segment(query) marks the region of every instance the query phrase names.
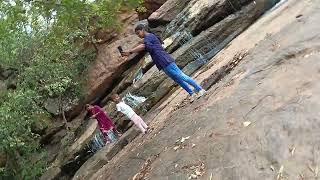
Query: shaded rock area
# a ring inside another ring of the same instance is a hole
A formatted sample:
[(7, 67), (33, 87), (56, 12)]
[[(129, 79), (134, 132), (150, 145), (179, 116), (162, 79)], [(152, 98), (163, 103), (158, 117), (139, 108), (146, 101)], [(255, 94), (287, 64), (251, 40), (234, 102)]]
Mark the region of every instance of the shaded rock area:
[(16, 79), (17, 69), (2, 67), (0, 64), (0, 93), (11, 89), (15, 89), (16, 87), (17, 80)]
[(7, 155), (5, 153), (1, 152), (0, 153), (0, 168), (2, 168), (6, 166), (7, 162)]
[(136, 10), (138, 11), (139, 19), (141, 20), (146, 19), (154, 12), (162, 6), (167, 0), (144, 0), (142, 4), (140, 5), (144, 8), (142, 9), (140, 9)]
[[(208, 82), (214, 73), (233, 61), (242, 59), (237, 65), (209, 87), (207, 96), (191, 104), (183, 104), (186, 95), (179, 89), (158, 107), (165, 107), (153, 118), (149, 119), (154, 130), (146, 136), (136, 139), (126, 147), (94, 175), (89, 178), (93, 180), (112, 179), (131, 179), (136, 176), (145, 179), (293, 179), (313, 179), (317, 177), (319, 162), (319, 135), (318, 130), (319, 122), (319, 72), (320, 44), (319, 27), (316, 20), (320, 18), (319, 4), (314, 1), (288, 1), (264, 17), (233, 41), (210, 62), (207, 67), (199, 71), (196, 76), (198, 81)], [(238, 56), (243, 52), (247, 52), (246, 56)]]

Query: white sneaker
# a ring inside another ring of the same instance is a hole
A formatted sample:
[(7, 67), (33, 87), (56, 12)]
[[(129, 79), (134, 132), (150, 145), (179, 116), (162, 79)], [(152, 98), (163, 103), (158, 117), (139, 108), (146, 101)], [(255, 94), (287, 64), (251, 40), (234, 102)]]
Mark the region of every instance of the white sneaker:
[(191, 103), (194, 102), (197, 97), (197, 95), (195, 94), (191, 94), (193, 95), (189, 96), (189, 100)]
[(197, 93), (197, 98), (199, 98), (205, 95), (206, 95), (207, 92), (203, 89), (201, 90)]

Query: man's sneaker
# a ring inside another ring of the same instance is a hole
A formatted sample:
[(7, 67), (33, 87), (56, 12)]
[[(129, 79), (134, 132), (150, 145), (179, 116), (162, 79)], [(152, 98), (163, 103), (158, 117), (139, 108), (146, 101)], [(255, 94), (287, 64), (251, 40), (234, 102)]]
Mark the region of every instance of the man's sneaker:
[(195, 94), (191, 94), (193, 95), (189, 96), (189, 100), (191, 103), (194, 102), (197, 97), (197, 95)]
[(201, 90), (197, 93), (197, 98), (201, 98), (202, 96), (206, 95), (207, 92), (203, 89)]

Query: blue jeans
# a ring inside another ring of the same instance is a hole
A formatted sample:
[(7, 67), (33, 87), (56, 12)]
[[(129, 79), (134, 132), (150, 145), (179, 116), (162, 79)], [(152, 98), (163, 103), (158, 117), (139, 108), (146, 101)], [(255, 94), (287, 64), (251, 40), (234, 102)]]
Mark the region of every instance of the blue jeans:
[(192, 78), (188, 76), (180, 70), (178, 66), (174, 63), (171, 63), (171, 64), (164, 68), (163, 70), (167, 75), (184, 89), (191, 95), (195, 92), (193, 91), (190, 87), (189, 85), (193, 86), (196, 93), (200, 91), (203, 89), (200, 85), (196, 83), (196, 81), (192, 79)]

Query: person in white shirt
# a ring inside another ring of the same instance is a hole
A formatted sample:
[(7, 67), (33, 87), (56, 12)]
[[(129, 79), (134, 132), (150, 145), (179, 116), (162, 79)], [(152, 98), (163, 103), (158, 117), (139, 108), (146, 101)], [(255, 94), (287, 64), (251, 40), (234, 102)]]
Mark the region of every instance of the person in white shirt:
[(136, 114), (132, 108), (123, 102), (118, 94), (113, 94), (111, 97), (112, 101), (116, 103), (117, 112), (118, 111), (122, 113), (136, 125), (141, 131), (144, 135), (147, 132), (148, 128), (147, 124), (146, 124), (140, 116)]

